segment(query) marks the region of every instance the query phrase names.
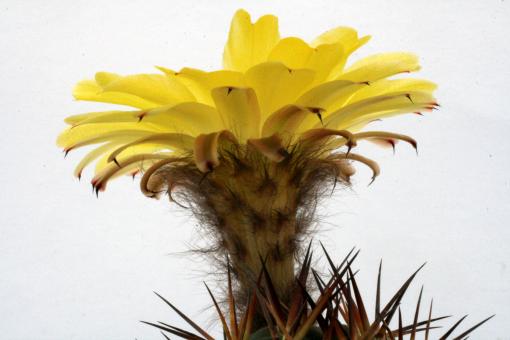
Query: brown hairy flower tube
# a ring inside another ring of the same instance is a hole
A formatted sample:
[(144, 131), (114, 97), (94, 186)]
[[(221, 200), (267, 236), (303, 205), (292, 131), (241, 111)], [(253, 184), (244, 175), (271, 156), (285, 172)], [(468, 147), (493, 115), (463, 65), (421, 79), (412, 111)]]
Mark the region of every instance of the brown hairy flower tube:
[(203, 173), (197, 167), (192, 156), (165, 160), (156, 164), (146, 172), (141, 181), (142, 190), (148, 197), (157, 197), (164, 192), (180, 205), (188, 206), (199, 222), (201, 228), (205, 228), (213, 243), (210, 248), (217, 250), (218, 259), (227, 254), (240, 287), (238, 301), (245, 301), (260, 272), (264, 260), (277, 292), (283, 301), (287, 300), (295, 281), (295, 266), (302, 249), (301, 245), (313, 224), (315, 211), (319, 198), (330, 193), (335, 186), (349, 186), (349, 178), (354, 172), (349, 159), (351, 155), (342, 152), (334, 153), (323, 145), (301, 142), (291, 146), (281, 162), (271, 161), (251, 146), (225, 142), (219, 146), (219, 165), (209, 172)]

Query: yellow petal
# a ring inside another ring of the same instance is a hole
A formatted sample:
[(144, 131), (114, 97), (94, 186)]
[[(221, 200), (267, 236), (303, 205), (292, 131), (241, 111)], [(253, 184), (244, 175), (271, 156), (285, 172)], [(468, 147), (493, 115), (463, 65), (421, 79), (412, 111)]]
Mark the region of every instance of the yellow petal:
[(95, 160), (101, 156), (107, 153), (112, 150), (120, 144), (127, 140), (118, 139), (117, 141), (104, 144), (94, 149), (85, 155), (81, 160), (76, 167), (74, 171), (74, 175), (80, 179), (82, 174), (83, 169)]
[(293, 69), (303, 68), (313, 70), (315, 73), (314, 83), (318, 83), (330, 77), (332, 71), (336, 74), (343, 69), (348, 55), (341, 44), (324, 44), (313, 48), (301, 39), (293, 37), (289, 37), (279, 41), (268, 57), (269, 61), (281, 62), (286, 66)]
[(196, 99), (187, 88), (176, 79), (172, 79), (164, 75), (156, 74), (142, 74), (123, 76), (105, 72), (97, 72), (95, 81), (83, 81), (77, 84), (73, 93), (76, 99), (82, 100), (106, 102), (111, 103), (131, 106), (144, 109), (166, 104), (174, 104), (185, 101), (192, 101)]
[(100, 172), (93, 178), (92, 183), (96, 194), (100, 191), (104, 191), (106, 187), (107, 182), (111, 179), (115, 177), (123, 174), (130, 171), (134, 168), (142, 166), (143, 168), (143, 162), (164, 159), (170, 156), (167, 154), (139, 154), (141, 155), (136, 155), (124, 160), (119, 164), (111, 164)]
[(70, 125), (75, 126), (83, 122), (88, 121), (92, 119), (101, 117), (107, 115), (127, 115), (132, 114), (130, 115), (137, 116), (141, 111), (102, 111), (100, 112), (91, 112), (69, 116), (64, 119), (65, 123)]
[(84, 125), (88, 124), (109, 123), (118, 123), (137, 122), (139, 121), (139, 117), (144, 111), (105, 111), (103, 112), (94, 112), (70, 116), (71, 117), (66, 118), (65, 122), (72, 125), (74, 129), (75, 128)]
[(169, 106), (164, 106), (148, 110), (136, 111), (116, 111), (96, 112), (69, 117), (65, 122), (72, 123), (73, 129), (90, 124), (119, 123), (138, 123), (137, 126), (165, 130), (168, 132), (182, 132), (194, 135), (200, 133), (216, 131), (222, 128), (222, 122), (218, 113), (214, 107), (194, 102), (188, 102)]
[(193, 96), (183, 84), (176, 80), (160, 74), (138, 74), (125, 76), (112, 81), (103, 87), (103, 92), (114, 92), (127, 93), (162, 105), (175, 104), (186, 101), (192, 101), (196, 99)]
[[(324, 120), (324, 125), (329, 128), (340, 129), (345, 129), (366, 124), (377, 118), (388, 117), (396, 114), (414, 112), (430, 107), (435, 100), (429, 93), (419, 92), (411, 92), (375, 97), (360, 101), (346, 106), (328, 115)], [(320, 123), (315, 126), (320, 128)]]
[(341, 80), (337, 80), (324, 83), (312, 88), (298, 98), (295, 102), (299, 105), (310, 107), (317, 107), (322, 108), (325, 110), (329, 110), (333, 107), (341, 106), (355, 93), (361, 89), (367, 87), (367, 83), (356, 83), (351, 81)]
[(158, 104), (149, 100), (144, 99), (132, 94), (116, 92), (103, 92), (103, 90), (94, 80), (85, 80), (80, 82), (73, 88), (73, 95), (76, 99), (81, 100), (101, 102), (124, 105), (141, 109), (149, 109), (158, 106)]
[(136, 146), (145, 145), (158, 145), (160, 150), (164, 150), (171, 151), (180, 150), (184, 151), (193, 149), (194, 142), (194, 138), (188, 135), (177, 133), (162, 133), (160, 134), (154, 134), (149, 136), (143, 137), (132, 142), (126, 144), (118, 148), (111, 153), (108, 157), (108, 162), (118, 162), (117, 157), (122, 153), (127, 150)]
[(169, 131), (178, 132), (182, 132), (194, 135), (201, 133), (207, 133), (221, 129), (223, 125), (221, 118), (215, 107), (195, 102), (188, 102), (169, 107), (162, 107), (146, 111), (139, 117), (140, 121), (147, 123), (154, 124)]
[(393, 93), (412, 92), (416, 91), (421, 92), (428, 92), (432, 93), (437, 87), (437, 85), (427, 80), (408, 78), (396, 79), (391, 80), (387, 79), (382, 79), (372, 83), (356, 92), (347, 102), (349, 103), (353, 103), (372, 97), (384, 95), (389, 95)]
[(205, 173), (212, 171), (216, 167), (220, 164), (218, 152), (218, 148), (220, 140), (226, 140), (233, 143), (237, 143), (237, 142), (234, 136), (231, 132), (227, 130), (216, 132), (208, 134), (202, 134), (196, 137), (194, 147), (194, 156), (196, 165), (199, 170)]
[(223, 122), (223, 126), (230, 131), (243, 143), (249, 138), (258, 137), (260, 125), (260, 109), (254, 89), (249, 88), (225, 87), (221, 87), (212, 90), (212, 96), (215, 102), (218, 111)]
[(262, 116), (262, 120), (278, 109), (288, 104), (292, 103), (305, 91), (309, 88), (314, 78), (314, 71), (303, 69), (290, 69), (281, 63), (277, 62), (268, 62), (254, 66), (246, 72), (246, 81), (247, 85), (255, 90), (260, 106)]
[(320, 45), (313, 49), (313, 51), (305, 67), (306, 68), (311, 69), (315, 71), (315, 76), (314, 83), (317, 84), (325, 80), (332, 80), (342, 71), (349, 55), (344, 49), (341, 44), (337, 43), (338, 44), (326, 44)]
[(313, 49), (305, 42), (302, 39), (294, 37), (289, 37), (287, 38), (281, 39), (278, 43), (272, 50), (268, 57), (268, 61), (274, 61), (283, 63), (286, 67), (294, 69), (299, 68), (304, 68), (307, 64), (309, 59), (313, 52)]
[(355, 83), (350, 81), (336, 80), (321, 84), (309, 90), (300, 97), (296, 102), (299, 105), (307, 107), (316, 108), (318, 109), (316, 116), (311, 115), (307, 116), (298, 131), (303, 131), (313, 127), (320, 121), (322, 125), (322, 119), (335, 110), (344, 105), (352, 95), (361, 89), (368, 86), (366, 83)]
[(95, 75), (95, 80), (98, 85), (103, 88), (109, 84), (113, 82), (122, 78), (120, 75), (114, 73), (108, 72), (97, 72)]
[(359, 38), (356, 30), (348, 27), (337, 27), (327, 31), (316, 38), (311, 44), (312, 47), (317, 47), (324, 44), (335, 44), (339, 43), (343, 46), (344, 50), (348, 55), (366, 43), (370, 38), (370, 36), (366, 36)]
[(364, 44), (370, 40), (370, 36), (366, 36), (359, 38), (356, 30), (348, 27), (338, 27), (324, 33), (315, 39), (310, 45), (318, 50), (327, 48), (323, 45), (334, 45), (333, 49), (337, 50), (337, 54), (333, 54), (329, 50), (329, 55), (326, 59), (323, 52), (321, 58), (316, 58), (319, 63), (321, 59), (329, 60), (332, 58), (337, 58), (332, 60), (336, 62), (329, 66), (330, 70), (325, 80), (332, 80), (337, 78), (342, 72), (349, 56), (357, 49), (364, 45)]
[(338, 79), (347, 80), (358, 82), (374, 81), (401, 73), (407, 73), (416, 71), (420, 69), (418, 59), (415, 55), (410, 53), (395, 52), (393, 53), (385, 53), (373, 55), (362, 59), (358, 61), (348, 68), (346, 69), (344, 73), (338, 76)]
[[(166, 148), (160, 144), (154, 143), (146, 143), (132, 146), (124, 150), (121, 154), (116, 157), (116, 163), (121, 164), (127, 159), (138, 155), (147, 154), (166, 154), (174, 156), (177, 155), (182, 154), (182, 152), (176, 151), (170, 151)], [(100, 173), (105, 169), (109, 167), (113, 164), (115, 164), (115, 162), (110, 161), (110, 153), (106, 153), (97, 160), (95, 167), (95, 173), (96, 175)], [(119, 145), (130, 143), (138, 138), (131, 138), (126, 142)], [(140, 162), (138, 169), (143, 170), (144, 162)]]
[(183, 68), (178, 73), (161, 67), (157, 67), (171, 77), (175, 77), (179, 81), (187, 86), (187, 87), (192, 93), (198, 102), (213, 106), (214, 102), (211, 96), (211, 90), (214, 88), (227, 86), (240, 87), (245, 86), (244, 81), (244, 75), (240, 72), (224, 70), (210, 72), (206, 72), (201, 70), (189, 68)]
[(275, 16), (269, 15), (262, 16), (255, 24), (251, 23), (250, 15), (245, 10), (238, 10), (233, 17), (230, 29), (229, 36), (224, 52), (223, 60), (224, 68), (243, 72), (253, 65), (260, 63), (266, 60), (269, 53), (279, 40), (278, 24), (278, 20)]
[(118, 138), (139, 138), (157, 132), (162, 132), (157, 129), (151, 128), (147, 126), (141, 126), (136, 123), (117, 123), (115, 124), (85, 125), (67, 129), (62, 132), (57, 139), (57, 145), (64, 148), (68, 151), (75, 148), (88, 145), (111, 141), (115, 140)]
[(289, 140), (293, 136), (297, 129), (306, 117), (313, 114), (310, 110), (304, 107), (295, 105), (287, 105), (276, 111), (267, 118), (262, 129), (262, 137), (268, 137), (277, 133), (281, 136), (283, 136), (285, 140)]

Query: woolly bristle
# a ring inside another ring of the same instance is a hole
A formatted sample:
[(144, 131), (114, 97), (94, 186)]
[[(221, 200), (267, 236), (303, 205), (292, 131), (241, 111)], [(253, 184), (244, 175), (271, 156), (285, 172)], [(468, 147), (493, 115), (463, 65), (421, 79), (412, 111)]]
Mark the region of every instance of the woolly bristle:
[(250, 290), (254, 276), (261, 271), (261, 258), (266, 261), (266, 265), (280, 298), (285, 301), (295, 280), (295, 262), (301, 250), (301, 244), (313, 224), (317, 200), (330, 193), (333, 187), (349, 186), (348, 180), (353, 172), (345, 153), (331, 154), (324, 145), (314, 147), (297, 144), (288, 148), (288, 155), (279, 163), (271, 161), (249, 146), (229, 144), (219, 150), (220, 164), (208, 173), (201, 172), (196, 166), (191, 156), (173, 160), (148, 171), (142, 181), (142, 190), (151, 197), (157, 197), (158, 193), (166, 191), (171, 199), (181, 205), (190, 207), (193, 214), (198, 220), (200, 227), (206, 228), (213, 242), (211, 249), (217, 249), (221, 256), (227, 254), (231, 257), (233, 272), (240, 285), (240, 293)]

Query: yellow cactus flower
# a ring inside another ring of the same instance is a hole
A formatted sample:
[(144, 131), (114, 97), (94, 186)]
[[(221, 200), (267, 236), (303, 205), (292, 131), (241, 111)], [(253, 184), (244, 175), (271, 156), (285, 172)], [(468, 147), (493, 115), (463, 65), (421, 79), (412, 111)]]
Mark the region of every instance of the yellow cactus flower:
[(348, 65), (348, 57), (369, 40), (369, 36), (360, 37), (353, 28), (337, 27), (308, 42), (296, 37), (280, 38), (276, 16), (266, 15), (252, 23), (247, 11), (239, 10), (233, 18), (223, 58), (224, 69), (209, 72), (188, 68), (177, 71), (158, 66), (160, 74), (122, 75), (99, 71), (94, 79), (79, 82), (73, 92), (76, 99), (126, 105), (133, 109), (87, 113), (69, 117), (65, 120), (70, 126), (59, 137), (57, 142), (66, 152), (85, 146), (95, 145), (76, 167), (75, 175), (80, 177), (84, 168), (96, 161), (96, 173), (92, 181), (95, 191), (104, 190), (108, 180), (123, 174), (143, 173), (141, 188), (146, 195), (153, 197), (166, 190), (170, 196), (175, 189), (189, 204), (215, 237), (218, 247), (231, 255), (234, 268), (242, 284), (248, 285), (249, 278), (260, 269), (260, 256), (267, 257), (267, 265), (281, 295), (294, 278), (294, 262), (299, 243), (313, 221), (314, 206), (328, 183), (347, 183), (354, 172), (351, 161), (361, 162), (371, 167), (375, 177), (380, 171), (375, 162), (351, 151), (361, 139), (393, 145), (400, 139), (417, 147), (412, 138), (400, 134), (378, 131), (362, 131), (372, 121), (406, 113), (419, 113), (433, 109), (438, 105), (432, 94), (437, 85), (427, 80), (410, 78), (394, 79), (395, 75), (417, 71), (420, 67), (416, 56), (409, 53), (383, 53), (367, 57)]

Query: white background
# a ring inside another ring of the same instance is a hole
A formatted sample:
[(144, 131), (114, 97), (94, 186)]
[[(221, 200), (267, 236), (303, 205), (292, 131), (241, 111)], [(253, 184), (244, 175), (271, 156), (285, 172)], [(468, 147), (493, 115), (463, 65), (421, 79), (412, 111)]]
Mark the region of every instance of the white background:
[(384, 259), (383, 288), (386, 299), (420, 263), (428, 262), (403, 304), (404, 311), (411, 315), (421, 283), (425, 284), (424, 299), (434, 298), (436, 315), (469, 313), (465, 328), (496, 312), (496, 318), (472, 335), (471, 339), (510, 339), (510, 175), (510, 115), (508, 107), (510, 61), (510, 4), (508, 0), (416, 1), (163, 1), (0, 1), (0, 153), (2, 157), (0, 183), (0, 335), (1, 339), (161, 339), (157, 331), (139, 323), (138, 319), (183, 324), (151, 292), (158, 291), (204, 325), (213, 318), (201, 281), (207, 279), (208, 263), (168, 254), (186, 250), (186, 243), (194, 240), (194, 221), (164, 200), (158, 202), (145, 198), (130, 179), (116, 180), (98, 200), (91, 192), (89, 171), (79, 183), (71, 173), (81, 154), (72, 154), (65, 160), (54, 142), (66, 115), (108, 108), (102, 104), (74, 102), (70, 93), (74, 83), (101, 70), (123, 73), (151, 72), (154, 64), (177, 69), (184, 65), (208, 69), (219, 67), (230, 19), (237, 8), (247, 8), (254, 17), (270, 12), (279, 16), (282, 35), (295, 35), (310, 39), (326, 29), (345, 24), (374, 37), (355, 57), (386, 51), (410, 50), (420, 55), (423, 69), (419, 74), (440, 84), (437, 94), (442, 110), (422, 117), (411, 115), (386, 121), (377, 128), (410, 134), (419, 140), (419, 157), (407, 145), (399, 145), (395, 157), (390, 151), (372, 146), (363, 149), (381, 163), (383, 175), (368, 188), (369, 172), (360, 168), (353, 191), (337, 193), (323, 208), (322, 232), (318, 237), (338, 259), (353, 246), (361, 247), (359, 281), (369, 300), (374, 297), (376, 270), (380, 258)]

